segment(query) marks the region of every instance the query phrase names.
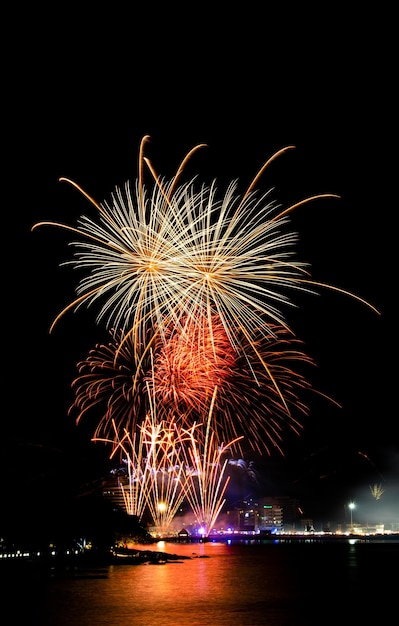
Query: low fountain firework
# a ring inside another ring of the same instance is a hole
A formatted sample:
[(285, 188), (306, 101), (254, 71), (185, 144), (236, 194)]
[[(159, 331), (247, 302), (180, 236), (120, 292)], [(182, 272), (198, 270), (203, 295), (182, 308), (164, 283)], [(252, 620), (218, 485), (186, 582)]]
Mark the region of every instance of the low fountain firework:
[(150, 515), (156, 536), (169, 536), (172, 522), (184, 501), (189, 504), (202, 534), (206, 537), (214, 526), (221, 509), (225, 502), (224, 496), (230, 478), (224, 474), (230, 457), (226, 454), (235, 442), (224, 444), (219, 441), (212, 414), (217, 392), (215, 388), (205, 424), (195, 424), (189, 429), (179, 427), (172, 414), (165, 424), (157, 419), (155, 403), (151, 404), (151, 411), (132, 437), (126, 429), (122, 436), (113, 421), (114, 437), (108, 438), (93, 437), (93, 441), (103, 442), (112, 446), (110, 460), (118, 453), (125, 464), (126, 474), (124, 479), (119, 476), (119, 485), (124, 499), (126, 512), (140, 520)]

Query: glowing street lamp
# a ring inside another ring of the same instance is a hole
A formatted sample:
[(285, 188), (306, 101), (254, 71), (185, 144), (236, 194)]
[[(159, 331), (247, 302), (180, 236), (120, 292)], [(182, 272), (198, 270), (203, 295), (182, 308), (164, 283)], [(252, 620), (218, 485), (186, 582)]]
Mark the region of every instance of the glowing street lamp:
[(355, 508), (355, 504), (354, 502), (350, 502), (348, 506), (349, 506), (350, 511), (351, 527), (352, 532), (353, 530), (353, 509)]

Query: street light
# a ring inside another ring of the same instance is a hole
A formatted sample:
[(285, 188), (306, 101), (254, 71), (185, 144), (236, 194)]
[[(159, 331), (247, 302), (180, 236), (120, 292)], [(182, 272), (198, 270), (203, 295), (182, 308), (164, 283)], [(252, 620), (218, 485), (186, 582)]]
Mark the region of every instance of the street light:
[(354, 502), (350, 502), (348, 506), (349, 506), (350, 511), (351, 527), (351, 531), (353, 531), (353, 509), (355, 508), (355, 504)]

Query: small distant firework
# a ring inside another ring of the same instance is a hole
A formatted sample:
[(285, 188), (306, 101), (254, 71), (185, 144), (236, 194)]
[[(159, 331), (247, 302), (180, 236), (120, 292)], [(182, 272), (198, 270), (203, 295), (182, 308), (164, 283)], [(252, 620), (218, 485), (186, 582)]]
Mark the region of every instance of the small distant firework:
[(381, 484), (373, 484), (375, 485), (370, 485), (370, 490), (372, 495), (375, 500), (379, 500), (382, 496), (384, 492), (384, 489), (383, 489)]

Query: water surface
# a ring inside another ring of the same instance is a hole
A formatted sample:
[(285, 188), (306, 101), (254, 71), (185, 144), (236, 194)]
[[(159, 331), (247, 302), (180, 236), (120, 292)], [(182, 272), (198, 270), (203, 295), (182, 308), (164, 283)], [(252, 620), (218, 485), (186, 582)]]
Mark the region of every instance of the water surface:
[[(306, 626), (336, 623), (374, 624), (397, 613), (398, 585), (399, 543), (388, 542), (368, 543), (276, 543), (266, 541), (241, 543), (166, 544), (153, 549), (191, 557), (162, 564), (144, 564), (138, 565), (116, 564), (103, 567), (71, 567), (38, 571), (24, 566), (1, 570), (4, 580), (2, 598), (3, 615), (10, 615), (1, 621), (4, 625), (21, 623), (57, 626), (175, 626)], [(145, 550), (149, 546), (135, 546)]]

